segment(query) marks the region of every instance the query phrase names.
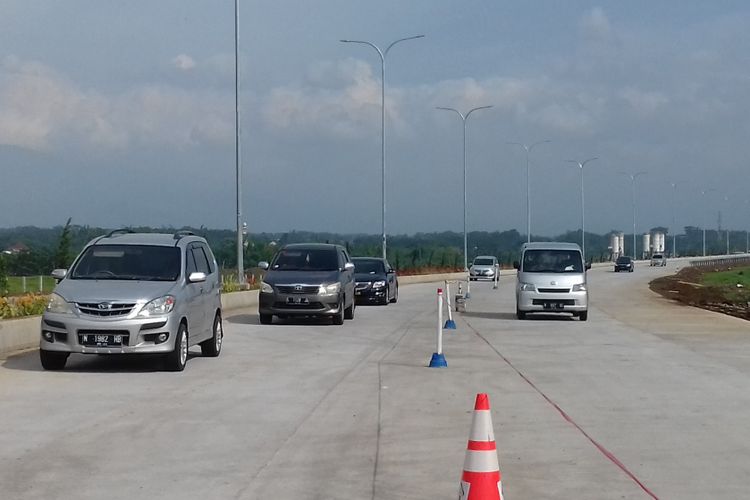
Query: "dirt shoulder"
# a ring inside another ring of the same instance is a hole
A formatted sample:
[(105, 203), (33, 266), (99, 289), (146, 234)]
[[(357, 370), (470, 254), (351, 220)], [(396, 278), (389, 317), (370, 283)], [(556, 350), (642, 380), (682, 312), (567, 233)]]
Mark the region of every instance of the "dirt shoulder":
[(669, 299), (678, 301), (688, 305), (710, 310), (745, 319), (750, 321), (750, 293), (744, 289), (739, 291), (728, 287), (712, 286), (703, 284), (703, 277), (706, 273), (732, 270), (731, 266), (722, 267), (718, 266), (706, 269), (694, 267), (683, 267), (677, 274), (656, 279), (649, 283), (650, 289)]

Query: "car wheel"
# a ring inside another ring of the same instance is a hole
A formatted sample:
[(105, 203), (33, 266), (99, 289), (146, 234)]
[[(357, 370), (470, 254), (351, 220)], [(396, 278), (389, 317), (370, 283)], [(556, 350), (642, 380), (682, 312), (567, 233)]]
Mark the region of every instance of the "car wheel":
[(42, 366), (45, 370), (62, 370), (65, 366), (69, 353), (58, 352), (43, 350), (40, 349), (40, 359)]
[(334, 315), (332, 317), (332, 323), (335, 325), (343, 325), (344, 321), (344, 303), (341, 299), (338, 305), (338, 312)]
[(632, 271), (634, 270), (632, 266), (629, 270), (629, 272), (634, 272)]
[(354, 319), (355, 302), (354, 298), (351, 303), (350, 307), (346, 308), (344, 312), (344, 318), (348, 320), (350, 320)]
[(204, 341), (200, 344), (202, 355), (206, 357), (216, 357), (220, 354), (223, 341), (223, 329), (221, 315), (217, 312), (213, 324), (213, 333), (212, 337)]
[(167, 369), (171, 371), (183, 371), (186, 365), (188, 354), (188, 330), (185, 323), (181, 323), (178, 329), (176, 337), (173, 351), (166, 355), (166, 359)]
[(582, 321), (587, 321), (588, 315), (588, 311), (581, 311), (583, 312), (578, 313), (579, 320)]
[(269, 314), (259, 314), (259, 320), (262, 325), (268, 325), (272, 323), (272, 321), (273, 315)]
[(396, 286), (395, 289), (393, 298), (389, 301), (392, 303), (397, 303), (398, 299), (398, 286)]
[(614, 272), (618, 272), (620, 271), (616, 268), (615, 267)]
[(517, 308), (516, 313), (517, 319), (522, 320), (526, 319), (526, 313)]

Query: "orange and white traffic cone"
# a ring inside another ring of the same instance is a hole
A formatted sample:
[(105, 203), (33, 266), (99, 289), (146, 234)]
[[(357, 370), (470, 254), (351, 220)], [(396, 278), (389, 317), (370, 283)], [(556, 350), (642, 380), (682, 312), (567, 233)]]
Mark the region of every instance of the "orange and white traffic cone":
[(459, 500), (503, 500), (501, 478), (491, 417), (489, 399), (487, 394), (477, 394), (461, 482), (459, 492)]

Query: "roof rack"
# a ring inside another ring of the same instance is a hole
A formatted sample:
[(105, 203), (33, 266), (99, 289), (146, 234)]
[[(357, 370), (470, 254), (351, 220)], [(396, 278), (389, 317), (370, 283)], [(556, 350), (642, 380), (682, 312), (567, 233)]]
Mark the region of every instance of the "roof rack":
[(196, 234), (189, 230), (182, 230), (174, 233), (174, 236), (173, 236), (175, 240), (178, 240), (186, 236), (196, 236), (194, 235)]
[(121, 234), (131, 234), (135, 232), (131, 229), (127, 228), (123, 228), (121, 229), (117, 229), (112, 231), (105, 236), (107, 238), (115, 236)]

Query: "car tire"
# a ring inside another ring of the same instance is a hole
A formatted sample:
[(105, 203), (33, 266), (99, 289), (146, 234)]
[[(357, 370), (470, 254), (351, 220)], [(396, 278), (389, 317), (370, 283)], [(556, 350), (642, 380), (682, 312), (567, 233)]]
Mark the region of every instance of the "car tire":
[(216, 313), (212, 327), (213, 329), (213, 333), (212, 337), (204, 341), (200, 344), (202, 356), (207, 357), (216, 357), (220, 354), (223, 341), (223, 330), (222, 319), (220, 313)]
[(579, 312), (578, 315), (580, 321), (587, 321), (588, 317), (588, 311), (581, 311), (583, 312)]
[(344, 319), (349, 320), (350, 320), (354, 319), (355, 305), (355, 300), (353, 299), (351, 304), (350, 307), (346, 308), (344, 312)]
[(188, 330), (186, 325), (183, 321), (179, 327), (175, 339), (175, 343), (173, 351), (166, 355), (166, 366), (169, 371), (183, 371), (186, 365), (188, 354)]
[(516, 311), (516, 313), (517, 319), (522, 320), (526, 319), (526, 313), (517, 308)]
[(272, 322), (273, 315), (269, 314), (259, 314), (259, 320), (262, 325), (270, 325)]
[(396, 286), (395, 289), (393, 298), (389, 301), (392, 303), (397, 303), (398, 299), (398, 286)]
[(64, 369), (69, 353), (49, 351), (40, 349), (39, 353), (42, 366), (44, 370), (60, 370)]
[(632, 266), (629, 270), (629, 272), (633, 272), (634, 270)]
[(338, 312), (334, 315), (332, 317), (332, 323), (335, 325), (343, 325), (344, 323), (344, 302), (345, 301), (341, 300), (338, 305)]

